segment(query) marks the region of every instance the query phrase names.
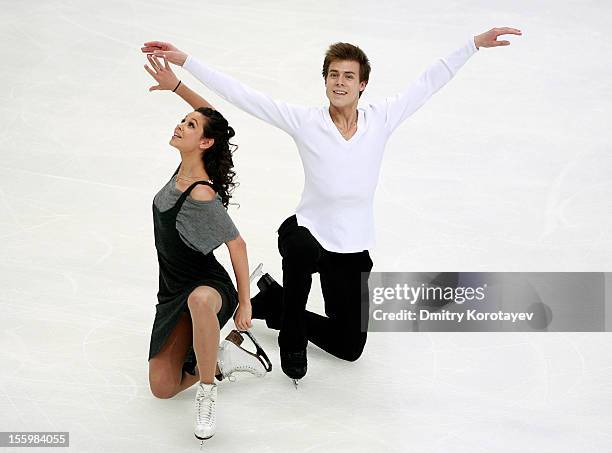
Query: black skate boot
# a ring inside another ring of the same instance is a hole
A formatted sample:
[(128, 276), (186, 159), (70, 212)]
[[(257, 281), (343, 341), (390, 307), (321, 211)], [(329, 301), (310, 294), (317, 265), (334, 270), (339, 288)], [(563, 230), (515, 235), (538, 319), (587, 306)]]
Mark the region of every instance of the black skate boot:
[(280, 353), (281, 361), (281, 367), (283, 371), (293, 382), (297, 390), (298, 380), (304, 377), (307, 372), (307, 360), (306, 349), (294, 352), (281, 349)]
[(256, 297), (252, 299), (253, 313), (253, 318), (260, 318), (264, 319), (268, 328), (279, 330), (281, 326), (282, 298), (282, 288), (267, 272), (261, 276), (257, 282), (257, 286), (261, 292)]
[(269, 273), (266, 273), (262, 275), (262, 277), (257, 281), (257, 285), (260, 291), (263, 292), (267, 290), (275, 284), (280, 287), (280, 285), (271, 277)]

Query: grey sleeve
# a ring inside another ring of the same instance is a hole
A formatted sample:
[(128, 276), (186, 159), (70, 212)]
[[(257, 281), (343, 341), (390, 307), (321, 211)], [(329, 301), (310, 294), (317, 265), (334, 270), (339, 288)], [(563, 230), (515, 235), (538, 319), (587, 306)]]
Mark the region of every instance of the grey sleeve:
[(188, 246), (205, 254), (209, 253), (227, 241), (235, 239), (240, 233), (234, 224), (219, 198), (208, 201), (195, 200), (187, 196), (177, 216), (176, 226), (181, 238)]

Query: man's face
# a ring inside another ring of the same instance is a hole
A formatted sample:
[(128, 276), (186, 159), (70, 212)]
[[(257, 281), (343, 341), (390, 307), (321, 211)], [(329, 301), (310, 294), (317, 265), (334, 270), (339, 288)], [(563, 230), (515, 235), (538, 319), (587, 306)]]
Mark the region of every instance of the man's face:
[(365, 88), (367, 82), (363, 81), (359, 82), (359, 72), (360, 66), (358, 62), (350, 60), (337, 60), (330, 63), (329, 68), (325, 82), (326, 86), (326, 94), (332, 105), (339, 108), (350, 106), (356, 103), (359, 97), (359, 93)]

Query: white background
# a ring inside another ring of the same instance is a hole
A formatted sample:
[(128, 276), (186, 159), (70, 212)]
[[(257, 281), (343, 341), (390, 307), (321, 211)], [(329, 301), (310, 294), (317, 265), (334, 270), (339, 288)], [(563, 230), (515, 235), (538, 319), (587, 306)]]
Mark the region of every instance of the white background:
[[(176, 150), (168, 145), (174, 124), (191, 109), (172, 93), (146, 91), (154, 82), (144, 70), (140, 46), (145, 40), (167, 40), (256, 88), (293, 103), (323, 105), (326, 101), (320, 70), (327, 45), (337, 41), (353, 42), (366, 50), (374, 68), (362, 102), (393, 94), (403, 89), (436, 58), (448, 54), (471, 36), (500, 25), (522, 29), (509, 47), (480, 50), (443, 89), (397, 131), (388, 144), (376, 198), (377, 247), (371, 251), (376, 271), (612, 271), (612, 202), (610, 126), (612, 94), (609, 29), (612, 6), (607, 2), (377, 1), (261, 2), (73, 1), (0, 2), (0, 33), (2, 56), (0, 104), (0, 431), (70, 431), (72, 451), (193, 451), (199, 447), (192, 434), (194, 387), (170, 400), (156, 400), (148, 389), (146, 361), (157, 290), (157, 265), (152, 232), (151, 204), (154, 193), (166, 182), (180, 161)], [(274, 360), (274, 373), (260, 380), (248, 377), (219, 385), (218, 433), (204, 448), (211, 451), (575, 452), (611, 451), (612, 357), (609, 333), (481, 334), (372, 333), (361, 360), (345, 364), (313, 347), (309, 348), (309, 372), (296, 391), (280, 370), (275, 334), (257, 320), (253, 330)], [(275, 229), (294, 210), (301, 194), (303, 174), (295, 147), (289, 136), (229, 106), (179, 69), (180, 78), (210, 100), (236, 128), (238, 188), (230, 213), (248, 244), (251, 265), (261, 261), (276, 278), (281, 277)], [(309, 307), (321, 311), (321, 292), (315, 283)], [(229, 265), (227, 253), (220, 249), (219, 258)]]

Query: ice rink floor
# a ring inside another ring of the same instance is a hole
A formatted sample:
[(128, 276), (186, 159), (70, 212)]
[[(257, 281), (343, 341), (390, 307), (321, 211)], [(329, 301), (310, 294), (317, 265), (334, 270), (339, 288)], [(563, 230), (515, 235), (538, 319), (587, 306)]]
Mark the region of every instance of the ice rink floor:
[[(59, 0), (24, 2), (1, 0), (0, 143), (0, 431), (69, 431), (71, 452), (194, 451), (199, 448), (192, 431), (194, 387), (167, 401), (154, 398), (147, 387), (147, 356), (157, 290), (157, 269), (151, 213), (152, 198), (175, 170), (180, 156), (168, 145), (175, 123), (191, 109), (171, 92), (147, 92), (154, 82), (144, 70), (140, 46), (146, 40), (166, 40), (273, 97), (308, 106), (327, 103), (320, 70), (327, 45), (340, 40), (357, 44), (367, 52), (374, 68), (362, 102), (398, 93), (436, 58), (448, 54), (470, 37), (501, 25), (522, 29), (509, 47), (479, 50), (447, 85), (397, 130), (388, 144), (376, 197), (377, 247), (371, 251), (375, 271), (612, 271), (612, 152), (610, 128), (612, 113), (612, 45), (608, 36), (612, 5), (608, 2), (449, 1), (201, 2)], [(248, 377), (219, 385), (218, 430), (204, 450), (223, 452), (546, 452), (612, 452), (612, 339), (609, 333), (371, 333), (364, 355), (357, 363), (340, 363), (313, 346), (309, 349), (309, 372), (297, 392), (280, 370), (276, 335), (257, 320), (253, 329), (274, 362), (274, 372), (260, 380)], [(233, 108), (177, 68), (181, 80), (211, 100), (237, 130), (236, 170), (240, 184), (230, 213), (247, 242), (251, 264), (262, 262), (279, 280), (281, 276), (275, 229), (295, 209), (302, 189), (303, 173), (295, 147), (289, 136)], [(309, 307), (321, 311), (321, 292), (315, 283)], [(228, 253), (219, 248), (220, 261), (229, 266)]]

